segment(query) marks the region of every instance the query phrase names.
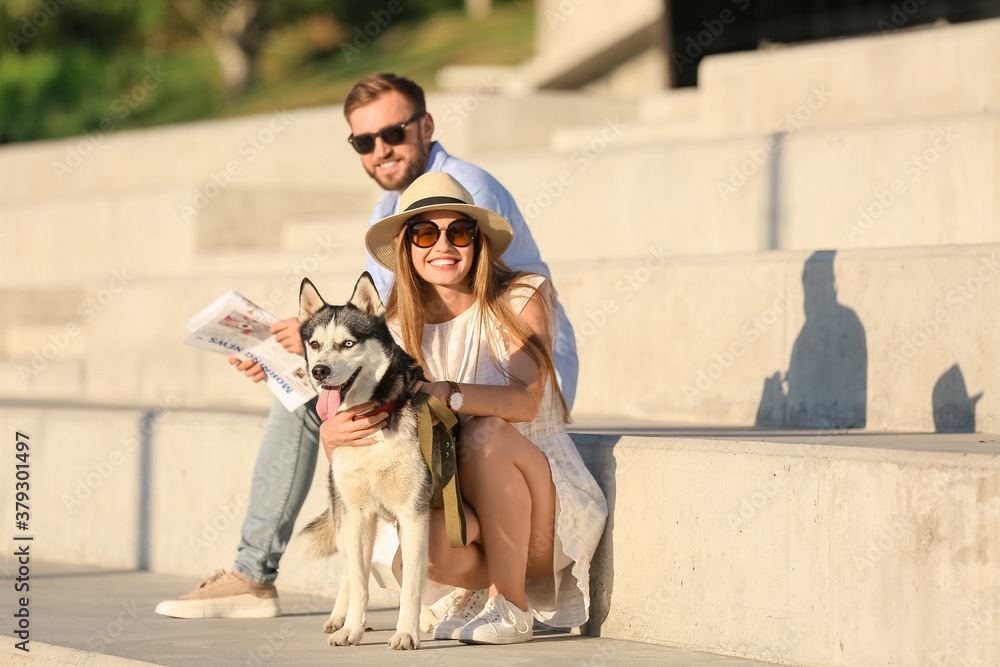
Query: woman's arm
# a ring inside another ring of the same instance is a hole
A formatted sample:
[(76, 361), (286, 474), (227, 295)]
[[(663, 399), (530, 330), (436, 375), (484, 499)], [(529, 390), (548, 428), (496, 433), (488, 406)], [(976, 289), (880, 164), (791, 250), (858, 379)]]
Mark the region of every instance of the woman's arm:
[[(509, 373), (511, 377), (511, 385), (458, 384), (463, 394), (463, 404), (458, 413), (479, 416), (498, 416), (510, 422), (530, 422), (536, 418), (543, 396), (548, 373), (546, 366), (535, 362), (523, 348), (523, 342), (512, 337), (509, 344), (510, 352)], [(551, 356), (552, 337), (548, 306), (542, 293), (536, 292), (529, 300), (521, 312), (520, 316)], [(423, 383), (419, 390), (433, 395), (446, 404), (452, 390), (448, 382)]]

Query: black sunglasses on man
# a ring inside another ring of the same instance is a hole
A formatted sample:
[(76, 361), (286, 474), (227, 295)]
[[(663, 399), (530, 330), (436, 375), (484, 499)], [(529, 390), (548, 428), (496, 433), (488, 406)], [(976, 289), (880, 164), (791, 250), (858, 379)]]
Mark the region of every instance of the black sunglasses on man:
[(348, 141), (359, 154), (368, 154), (375, 150), (375, 138), (380, 137), (386, 144), (395, 146), (403, 143), (406, 138), (406, 127), (422, 118), (426, 112), (420, 110), (405, 122), (388, 126), (376, 132), (349, 136)]

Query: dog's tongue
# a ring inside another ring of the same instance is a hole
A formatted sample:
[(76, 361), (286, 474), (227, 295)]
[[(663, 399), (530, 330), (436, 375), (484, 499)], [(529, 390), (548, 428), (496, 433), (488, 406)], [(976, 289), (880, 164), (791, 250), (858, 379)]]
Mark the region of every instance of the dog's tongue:
[(341, 400), (340, 387), (330, 389), (323, 387), (319, 395), (317, 405), (317, 414), (324, 422), (335, 415), (339, 407)]

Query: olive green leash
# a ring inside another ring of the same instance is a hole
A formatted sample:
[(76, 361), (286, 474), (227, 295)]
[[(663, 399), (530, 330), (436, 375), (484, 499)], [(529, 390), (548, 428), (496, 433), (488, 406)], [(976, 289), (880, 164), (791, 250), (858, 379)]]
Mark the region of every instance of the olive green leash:
[[(447, 535), (452, 548), (460, 548), (466, 546), (466, 524), (458, 477), (457, 442), (459, 421), (456, 415), (439, 400), (430, 394), (418, 393), (414, 399), (414, 404), (418, 412), (418, 437), (421, 451), (431, 473), (434, 492), (433, 509), (444, 509)], [(435, 460), (433, 444), (435, 429), (439, 436), (439, 455)], [(432, 415), (438, 419), (438, 425), (432, 425)]]

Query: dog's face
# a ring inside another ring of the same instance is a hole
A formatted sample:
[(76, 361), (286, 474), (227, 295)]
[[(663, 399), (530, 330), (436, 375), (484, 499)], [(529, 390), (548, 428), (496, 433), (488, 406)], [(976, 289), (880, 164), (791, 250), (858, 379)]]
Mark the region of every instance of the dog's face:
[(380, 298), (370, 275), (366, 271), (360, 278), (348, 303), (343, 306), (334, 306), (326, 303), (308, 278), (303, 280), (300, 290), (300, 332), (306, 355), (307, 370), (320, 394), (317, 411), (324, 421), (337, 412), (369, 401), (376, 387), (388, 368), (391, 360), (389, 352), (393, 343), (384, 319), (384, 311)]

